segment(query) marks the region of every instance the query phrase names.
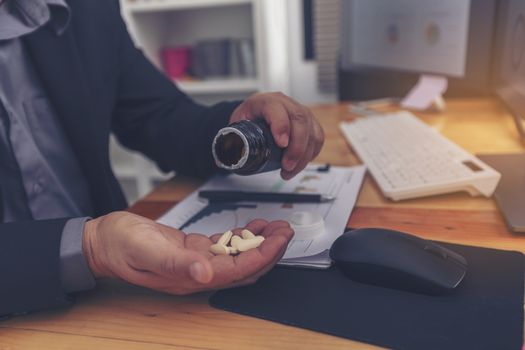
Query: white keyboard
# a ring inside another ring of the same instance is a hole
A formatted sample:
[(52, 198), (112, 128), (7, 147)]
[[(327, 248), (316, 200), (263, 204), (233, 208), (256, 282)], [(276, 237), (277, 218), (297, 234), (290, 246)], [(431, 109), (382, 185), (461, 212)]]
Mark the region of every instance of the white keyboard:
[(491, 196), (495, 189), (501, 176), (498, 172), (481, 161), (443, 136), (437, 131), (420, 120), (409, 112), (400, 112), (396, 113), (376, 115), (358, 119), (352, 122), (342, 122), (340, 127), (346, 139), (361, 159), (366, 165), (385, 196), (397, 201), (405, 199), (461, 191), (466, 191), (473, 195)]

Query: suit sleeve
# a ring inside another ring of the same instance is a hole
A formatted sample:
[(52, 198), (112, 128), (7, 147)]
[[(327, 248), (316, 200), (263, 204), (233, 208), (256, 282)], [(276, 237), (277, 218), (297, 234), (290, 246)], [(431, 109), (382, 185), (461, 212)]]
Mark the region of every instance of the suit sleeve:
[(64, 291), (60, 267), (60, 243), (63, 229), (67, 219), (51, 220), (0, 224), (0, 276), (1, 280), (0, 297), (0, 315), (5, 316), (43, 309), (69, 305), (71, 301)]
[(238, 106), (239, 102), (225, 102), (209, 107), (205, 107), (196, 103), (183, 93), (148, 61), (132, 42), (120, 16), (116, 10), (115, 17), (118, 23), (119, 47), (119, 62), (120, 70), (116, 104), (114, 112), (112, 129), (121, 143), (130, 149), (140, 151), (156, 162), (163, 171), (173, 170), (186, 175), (202, 177), (208, 176), (217, 170), (212, 158), (211, 147), (213, 138), (218, 130), (226, 125), (234, 109)]

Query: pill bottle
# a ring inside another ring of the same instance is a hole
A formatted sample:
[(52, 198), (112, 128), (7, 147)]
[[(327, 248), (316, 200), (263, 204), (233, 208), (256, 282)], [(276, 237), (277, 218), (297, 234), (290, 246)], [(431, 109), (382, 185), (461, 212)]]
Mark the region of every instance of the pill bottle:
[(250, 175), (280, 169), (283, 150), (275, 142), (268, 124), (263, 119), (259, 118), (254, 120), (245, 120), (233, 123), (226, 127), (219, 130), (213, 141), (212, 148), (213, 156), (218, 167), (228, 170), (240, 175)]

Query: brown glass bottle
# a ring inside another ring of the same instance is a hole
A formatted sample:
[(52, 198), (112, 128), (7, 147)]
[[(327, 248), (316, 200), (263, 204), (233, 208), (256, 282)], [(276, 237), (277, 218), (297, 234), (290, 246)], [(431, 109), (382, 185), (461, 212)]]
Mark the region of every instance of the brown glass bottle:
[(283, 150), (276, 145), (269, 126), (263, 119), (259, 118), (252, 121), (246, 120), (234, 123), (220, 130), (215, 137), (212, 146), (212, 150), (213, 156), (218, 167), (228, 170), (240, 175), (248, 175), (280, 169)]

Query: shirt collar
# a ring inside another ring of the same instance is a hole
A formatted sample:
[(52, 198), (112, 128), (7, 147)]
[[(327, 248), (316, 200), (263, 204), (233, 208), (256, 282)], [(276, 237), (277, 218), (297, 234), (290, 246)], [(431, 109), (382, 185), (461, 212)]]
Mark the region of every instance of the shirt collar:
[(71, 13), (70, 9), (65, 0), (8, 0), (0, 6), (0, 40), (7, 40), (17, 38), (30, 33), (49, 23), (58, 36), (66, 30), (70, 20)]

